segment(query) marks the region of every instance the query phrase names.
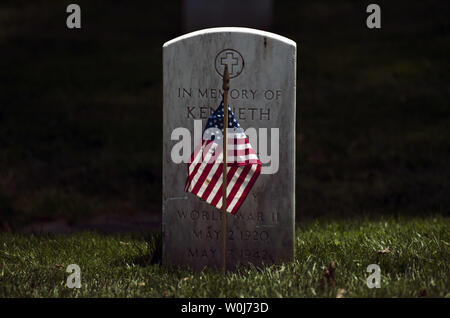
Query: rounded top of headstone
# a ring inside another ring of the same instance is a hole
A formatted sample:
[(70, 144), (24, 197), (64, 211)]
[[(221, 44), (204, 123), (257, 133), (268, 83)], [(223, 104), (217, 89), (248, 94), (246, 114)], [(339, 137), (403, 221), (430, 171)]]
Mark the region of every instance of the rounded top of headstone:
[(283, 36), (273, 33), (265, 31), (250, 28), (240, 27), (219, 27), (213, 28), (204, 29), (185, 34), (164, 43), (162, 47), (167, 47), (174, 43), (179, 41), (184, 40), (198, 36), (201, 36), (206, 34), (223, 33), (242, 33), (262, 36), (285, 43), (285, 44), (290, 45), (296, 47), (296, 42)]

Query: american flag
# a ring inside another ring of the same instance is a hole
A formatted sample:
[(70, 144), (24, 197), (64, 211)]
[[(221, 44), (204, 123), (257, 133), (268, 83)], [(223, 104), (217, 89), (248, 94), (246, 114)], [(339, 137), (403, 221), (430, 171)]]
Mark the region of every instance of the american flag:
[[(203, 140), (196, 148), (193, 153), (188, 168), (188, 176), (185, 190), (194, 194), (203, 200), (219, 209), (222, 208), (223, 138), (224, 115), (223, 100), (217, 109), (209, 118), (203, 134)], [(261, 169), (261, 164), (245, 134), (235, 117), (230, 107), (228, 107), (227, 172), (227, 190), (226, 194), (227, 212), (235, 214), (244, 201), (253, 185), (259, 176)]]

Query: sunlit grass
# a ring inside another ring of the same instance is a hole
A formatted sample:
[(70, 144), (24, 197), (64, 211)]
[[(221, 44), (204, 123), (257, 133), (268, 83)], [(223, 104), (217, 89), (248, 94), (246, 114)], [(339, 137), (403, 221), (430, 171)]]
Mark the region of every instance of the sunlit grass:
[[(20, 234), (0, 234), (0, 297), (336, 297), (339, 292), (344, 297), (450, 297), (450, 222), (448, 218), (436, 217), (395, 220), (391, 218), (374, 220), (317, 221), (297, 226), (294, 262), (260, 268), (249, 267), (225, 274), (212, 269), (197, 272), (179, 268), (169, 268), (159, 264), (148, 264), (148, 260), (155, 250), (158, 234), (138, 235), (115, 235), (107, 236), (91, 233), (83, 233), (60, 236), (51, 235), (31, 236)], [(81, 289), (70, 289), (65, 286), (68, 275), (65, 268), (73, 262), (81, 267)], [(365, 285), (368, 274), (366, 270), (369, 264), (378, 264), (381, 269), (381, 289), (370, 289)], [(323, 272), (333, 260), (337, 265), (336, 285), (329, 287)], [(382, 254), (377, 252), (389, 246), (390, 253)]]

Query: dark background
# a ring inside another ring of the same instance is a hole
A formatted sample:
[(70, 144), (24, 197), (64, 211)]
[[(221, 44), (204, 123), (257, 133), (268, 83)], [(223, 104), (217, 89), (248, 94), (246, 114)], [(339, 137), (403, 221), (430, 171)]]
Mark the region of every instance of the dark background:
[[(162, 43), (187, 32), (183, 24), (183, 3), (176, 1), (34, 1), (2, 0), (0, 10), (0, 227), (4, 230), (28, 230), (37, 224), (53, 223), (66, 229), (82, 224), (99, 224), (113, 215), (122, 223), (157, 224), (161, 213), (162, 133)], [(448, 215), (450, 208), (450, 61), (450, 1), (376, 1), (381, 7), (381, 29), (370, 30), (366, 26), (368, 1), (313, 1), (273, 1), (271, 23), (259, 28), (280, 34), (296, 41), (298, 48), (296, 215), (298, 222), (319, 217), (345, 218), (362, 215), (376, 216)], [(66, 6), (72, 2), (80, 4), (82, 14), (82, 30), (69, 30), (66, 26)], [(217, 10), (217, 22), (223, 14)]]

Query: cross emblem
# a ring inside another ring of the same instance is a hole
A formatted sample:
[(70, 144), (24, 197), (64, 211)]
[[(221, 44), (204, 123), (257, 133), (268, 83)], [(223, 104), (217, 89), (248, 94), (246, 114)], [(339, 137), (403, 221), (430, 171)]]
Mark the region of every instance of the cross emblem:
[(244, 66), (244, 60), (240, 52), (234, 49), (228, 48), (222, 50), (218, 52), (214, 61), (214, 65), (217, 73), (222, 78), (225, 67), (227, 67), (229, 72), (230, 78), (233, 78), (240, 75), (243, 70)]
[(238, 58), (235, 58), (233, 52), (226, 52), (226, 56), (225, 58), (221, 58), (221, 66), (222, 64), (225, 68), (225, 65), (228, 65), (228, 70), (230, 71), (230, 75), (234, 75), (234, 73), (233, 66), (238, 65)]

